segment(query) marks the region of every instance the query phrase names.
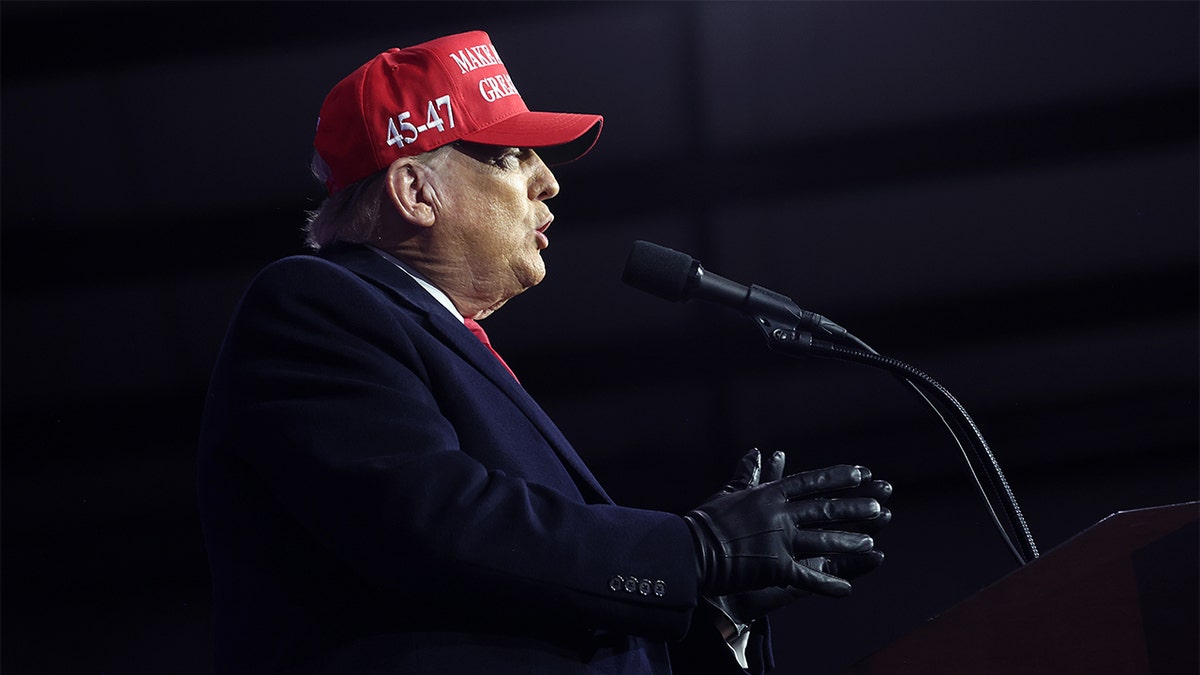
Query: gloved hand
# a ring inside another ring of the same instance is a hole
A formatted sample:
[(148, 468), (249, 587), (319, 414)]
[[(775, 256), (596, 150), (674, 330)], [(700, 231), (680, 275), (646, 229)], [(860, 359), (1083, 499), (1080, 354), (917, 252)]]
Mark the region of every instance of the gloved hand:
[(696, 542), (702, 595), (719, 596), (772, 587), (782, 587), (744, 599), (753, 601), (753, 614), (769, 604), (768, 610), (805, 592), (842, 597), (850, 592), (850, 583), (835, 573), (860, 573), (876, 566), (882, 557), (873, 551), (873, 539), (865, 532), (891, 517), (876, 498), (890, 493), (890, 486), (881, 481), (871, 482), (869, 471), (863, 467), (842, 465), (775, 478), (782, 472), (783, 458), (779, 453), (768, 462), (767, 477), (776, 479), (762, 482), (760, 454), (755, 449), (745, 456), (733, 478), (724, 488), (685, 516)]
[[(745, 631), (751, 623), (811, 593), (795, 586), (771, 587), (718, 596), (706, 596), (702, 599), (709, 607), (726, 639)], [(783, 452), (772, 453), (764, 462), (760, 452), (756, 448), (742, 458), (730, 481), (722, 488), (721, 493), (735, 492), (782, 479), (786, 458)], [(858, 554), (839, 554), (837, 558), (819, 557), (800, 560), (802, 564), (815, 570), (848, 580), (874, 569), (882, 563), (883, 554), (874, 550)], [(891, 486), (884, 481), (874, 480), (841, 493), (842, 498), (849, 495), (875, 498), (882, 507), (891, 493)], [(885, 507), (877, 518), (859, 524), (861, 531), (876, 532), (890, 521), (890, 512)]]
[[(883, 552), (872, 550), (865, 553), (835, 554), (803, 560), (804, 564), (810, 567), (843, 579), (851, 580), (875, 569), (882, 564), (884, 557)], [(892, 513), (884, 506), (892, 493), (892, 486), (885, 481), (865, 479), (859, 487), (841, 492), (836, 498), (873, 498), (881, 505), (881, 513), (877, 518), (855, 522), (839, 523), (839, 529), (874, 535), (884, 528), (890, 522)]]

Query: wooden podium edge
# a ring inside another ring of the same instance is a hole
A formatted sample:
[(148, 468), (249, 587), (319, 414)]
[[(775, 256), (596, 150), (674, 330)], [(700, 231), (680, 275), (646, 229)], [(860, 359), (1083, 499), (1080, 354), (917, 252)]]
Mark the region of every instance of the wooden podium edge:
[(1200, 538), (1191, 532), (1200, 518), (1200, 500), (1114, 512), (1030, 563), (1000, 579), (844, 671), (846, 675), (882, 674), (999, 673), (1117, 672), (1126, 673), (1195, 672), (1197, 624), (1200, 600), (1195, 590), (1200, 570)]

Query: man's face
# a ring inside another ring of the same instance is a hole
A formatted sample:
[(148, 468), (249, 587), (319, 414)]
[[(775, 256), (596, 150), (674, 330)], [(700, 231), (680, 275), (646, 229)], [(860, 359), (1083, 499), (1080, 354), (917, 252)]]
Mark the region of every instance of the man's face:
[(493, 310), (505, 301), (540, 282), (547, 273), (540, 252), (550, 244), (545, 232), (553, 218), (545, 201), (557, 195), (559, 187), (552, 173), (533, 150), (459, 143), (438, 167), (438, 236), (456, 268), (454, 272), (471, 297)]

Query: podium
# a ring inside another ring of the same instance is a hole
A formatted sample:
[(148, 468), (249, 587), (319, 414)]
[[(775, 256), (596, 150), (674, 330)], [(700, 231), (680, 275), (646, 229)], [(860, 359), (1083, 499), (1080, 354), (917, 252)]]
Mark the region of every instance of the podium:
[(1114, 513), (1044, 555), (1003, 578), (844, 671), (844, 675), (1017, 674), (1102, 673), (1195, 675), (1200, 672), (1200, 534), (1200, 501)]

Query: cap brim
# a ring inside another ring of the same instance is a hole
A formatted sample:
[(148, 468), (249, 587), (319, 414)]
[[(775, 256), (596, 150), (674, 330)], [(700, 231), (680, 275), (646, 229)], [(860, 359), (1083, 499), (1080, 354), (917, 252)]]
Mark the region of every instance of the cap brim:
[(534, 148), (548, 165), (558, 165), (573, 161), (583, 156), (595, 145), (603, 124), (603, 116), (588, 114), (540, 112), (521, 112), (463, 138), (467, 141), (490, 145)]

